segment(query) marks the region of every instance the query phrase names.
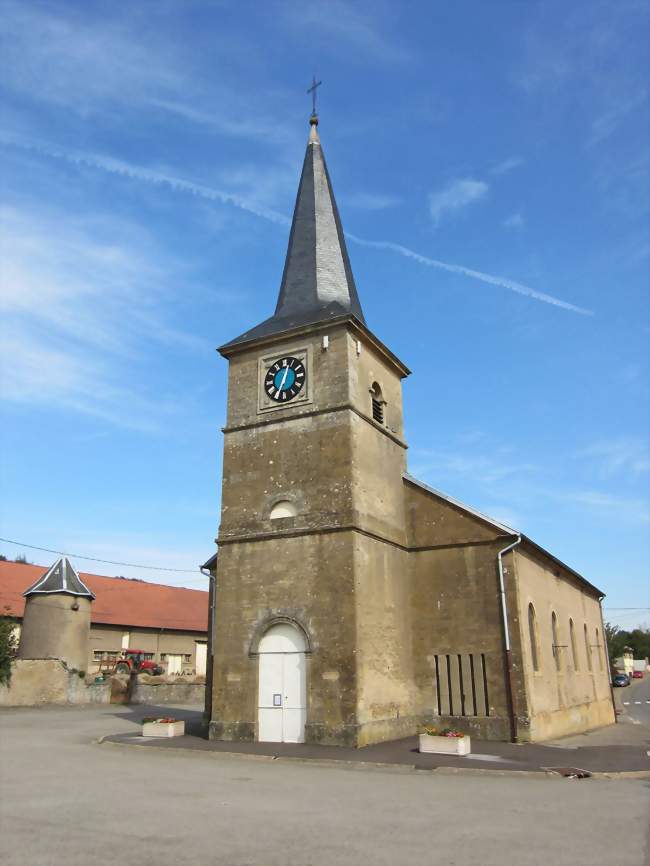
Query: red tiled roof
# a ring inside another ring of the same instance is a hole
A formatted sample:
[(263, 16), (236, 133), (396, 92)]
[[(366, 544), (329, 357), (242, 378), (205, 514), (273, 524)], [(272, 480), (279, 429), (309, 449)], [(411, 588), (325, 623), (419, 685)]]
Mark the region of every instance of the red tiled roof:
[[(105, 624), (171, 630), (206, 632), (208, 617), (208, 592), (120, 578), (114, 578), (79, 572), (79, 576), (97, 597), (91, 607), (91, 622), (95, 624)], [(5, 614), (22, 617), (25, 603), (22, 593), (47, 571), (47, 567), (1, 561), (0, 566), (0, 615)]]

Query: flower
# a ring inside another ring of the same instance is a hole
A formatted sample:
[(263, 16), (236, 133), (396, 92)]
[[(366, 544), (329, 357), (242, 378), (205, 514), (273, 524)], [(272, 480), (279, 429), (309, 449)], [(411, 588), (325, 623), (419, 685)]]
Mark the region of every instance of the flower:
[(177, 719), (170, 717), (146, 717), (142, 719), (142, 724), (146, 724), (150, 723), (155, 724), (161, 724), (174, 723), (178, 721)]
[(445, 728), (439, 731), (437, 728), (431, 725), (427, 725), (423, 727), (422, 732), (423, 733), (429, 736), (440, 736), (454, 738), (462, 738), (465, 736), (464, 732), (450, 728)]

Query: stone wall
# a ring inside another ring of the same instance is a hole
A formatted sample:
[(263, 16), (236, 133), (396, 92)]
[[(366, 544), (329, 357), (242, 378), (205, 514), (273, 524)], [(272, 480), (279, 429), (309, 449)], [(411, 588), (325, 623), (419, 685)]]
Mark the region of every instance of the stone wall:
[(130, 697), (129, 704), (144, 704), (158, 706), (194, 705), (198, 704), (203, 705), (205, 700), (205, 677), (186, 677), (171, 679), (152, 677), (141, 678), (136, 676)]
[(109, 703), (111, 691), (109, 683), (98, 684), (88, 682), (75, 671), (68, 669), (64, 663), (57, 659), (17, 659), (13, 666), (10, 686), (0, 686), (0, 707), (25, 706), (34, 706), (48, 704), (68, 705), (76, 704)]
[[(556, 562), (522, 546), (515, 551), (515, 566), (519, 628), (521, 643), (522, 669), (525, 679), (525, 688), (521, 688), (521, 711), (519, 715), (520, 739), (538, 741), (585, 731), (615, 722), (599, 597)], [(533, 658), (533, 640), (536, 646), (536, 665)], [(555, 636), (552, 623), (555, 615)]]

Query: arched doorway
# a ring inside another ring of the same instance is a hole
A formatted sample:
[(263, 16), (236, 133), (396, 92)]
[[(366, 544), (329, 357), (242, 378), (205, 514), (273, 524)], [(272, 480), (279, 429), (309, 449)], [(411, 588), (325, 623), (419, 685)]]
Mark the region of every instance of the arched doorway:
[(306, 645), (304, 636), (299, 629), (288, 623), (280, 623), (270, 627), (259, 642), (258, 741), (263, 742), (303, 742), (306, 717)]

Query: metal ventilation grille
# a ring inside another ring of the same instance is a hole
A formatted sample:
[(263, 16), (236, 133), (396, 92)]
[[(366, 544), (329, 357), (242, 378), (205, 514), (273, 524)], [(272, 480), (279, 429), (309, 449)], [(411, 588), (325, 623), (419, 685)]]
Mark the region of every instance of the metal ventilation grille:
[(437, 705), (437, 716), (490, 716), (488, 681), (485, 653), (465, 653), (463, 654), (445, 654), (435, 655), (435, 668), (434, 693)]
[(372, 411), (373, 419), (380, 424), (384, 424), (384, 406), (382, 401), (372, 398)]

